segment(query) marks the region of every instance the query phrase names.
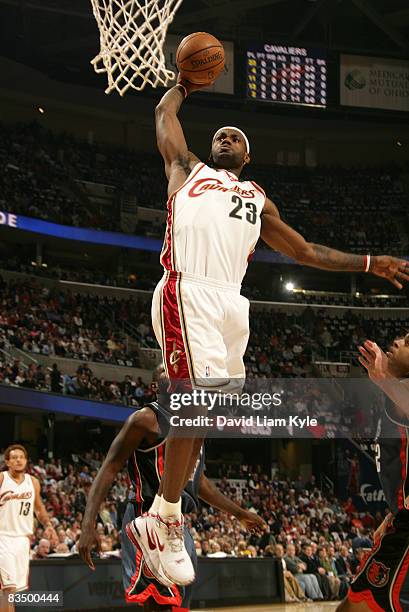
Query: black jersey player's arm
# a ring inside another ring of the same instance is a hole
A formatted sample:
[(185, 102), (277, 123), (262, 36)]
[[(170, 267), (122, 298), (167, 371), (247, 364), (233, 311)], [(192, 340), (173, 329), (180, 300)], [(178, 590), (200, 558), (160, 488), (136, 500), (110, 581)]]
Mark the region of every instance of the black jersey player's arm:
[(222, 493), (213, 482), (208, 479), (203, 473), (200, 478), (199, 489), (199, 497), (211, 506), (216, 508), (236, 517), (247, 530), (264, 530), (268, 527), (263, 519), (258, 515), (243, 508)]
[[(282, 221), (277, 208), (271, 200), (267, 199), (262, 214), (261, 236), (268, 246), (290, 257), (300, 264), (331, 271), (350, 271), (361, 272), (365, 271), (365, 259), (364, 255), (346, 253), (318, 244), (307, 242), (303, 236)], [(374, 275), (385, 278), (398, 288), (402, 288), (402, 281), (409, 281), (409, 264), (404, 260), (385, 255), (371, 257), (369, 271)]]
[[(359, 347), (360, 355), (359, 360), (362, 365), (367, 369), (369, 377), (391, 400), (395, 405), (402, 420), (402, 425), (407, 427), (409, 416), (409, 378), (400, 379), (391, 371), (389, 358), (376, 343), (366, 339), (363, 345)], [(400, 342), (409, 343), (409, 335), (406, 335), (404, 339), (400, 339)]]
[(111, 486), (119, 472), (124, 466), (134, 450), (138, 448), (145, 439), (154, 445), (158, 430), (157, 419), (153, 411), (147, 407), (134, 413), (129, 417), (112, 443), (105, 459), (93, 483), (89, 493), (81, 527), (81, 534), (79, 542), (79, 554), (91, 569), (95, 569), (91, 556), (91, 551), (96, 541), (95, 523), (101, 504), (105, 499)]
[(44, 527), (53, 527), (49, 516), (41, 498), (41, 488), (39, 480), (36, 477), (32, 476), (31, 477), (33, 483), (34, 491), (34, 510), (36, 517)]
[[(181, 81), (177, 85), (167, 91), (155, 109), (155, 115), (157, 146), (164, 160), (165, 166), (165, 171), (169, 182), (168, 187), (168, 194), (170, 195), (182, 185), (193, 168), (200, 161), (197, 157), (189, 151), (185, 138), (181, 124), (177, 116), (185, 96), (185, 92), (193, 90), (190, 88), (186, 89), (187, 82)], [(197, 89), (201, 86), (195, 86)]]

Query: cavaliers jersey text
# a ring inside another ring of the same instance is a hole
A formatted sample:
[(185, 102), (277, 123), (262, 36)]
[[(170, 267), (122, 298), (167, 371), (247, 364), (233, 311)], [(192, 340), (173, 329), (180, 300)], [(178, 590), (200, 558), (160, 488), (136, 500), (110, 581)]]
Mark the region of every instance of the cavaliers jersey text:
[(19, 484), (12, 479), (7, 470), (3, 474), (3, 481), (0, 490), (0, 535), (13, 536), (30, 536), (33, 532), (33, 524), (35, 493), (31, 476), (26, 473), (23, 481)]
[(240, 285), (246, 272), (249, 257), (253, 254), (261, 229), (261, 216), (265, 203), (265, 193), (256, 183), (249, 181), (241, 181), (233, 174), (225, 170), (217, 170), (199, 162), (193, 169), (184, 184), (169, 198), (167, 206), (168, 210), (166, 234), (160, 260), (165, 270), (188, 273), (197, 276)]
[[(170, 427), (170, 414), (157, 402), (151, 402), (147, 407), (154, 411), (158, 419), (159, 431), (157, 443), (154, 447), (145, 449), (142, 447), (134, 451), (128, 461), (128, 473), (134, 489), (128, 500), (136, 502), (141, 514), (149, 510), (159, 489), (160, 481), (163, 474), (166, 438)], [(202, 447), (201, 454), (191, 477), (182, 493), (182, 513), (194, 512), (197, 506), (200, 478), (204, 468), (204, 452)]]

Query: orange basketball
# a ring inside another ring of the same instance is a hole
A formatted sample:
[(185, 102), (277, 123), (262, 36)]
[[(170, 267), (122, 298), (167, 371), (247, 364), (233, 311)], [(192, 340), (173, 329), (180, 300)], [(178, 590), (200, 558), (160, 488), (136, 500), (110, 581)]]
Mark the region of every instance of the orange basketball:
[(184, 79), (196, 84), (209, 84), (215, 81), (216, 79), (224, 69), (225, 59), (224, 49), (219, 40), (212, 35), (204, 32), (197, 32), (189, 35), (182, 40), (176, 52), (176, 61), (178, 69)]

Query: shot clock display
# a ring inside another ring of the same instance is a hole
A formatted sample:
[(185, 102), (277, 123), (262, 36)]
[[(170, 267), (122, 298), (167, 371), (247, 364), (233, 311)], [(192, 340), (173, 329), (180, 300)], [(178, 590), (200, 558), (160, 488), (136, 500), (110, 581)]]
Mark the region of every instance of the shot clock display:
[(266, 44), (261, 46), (252, 46), (247, 52), (247, 97), (258, 101), (262, 101), (318, 107), (327, 107), (327, 65), (325, 53), (316, 49)]

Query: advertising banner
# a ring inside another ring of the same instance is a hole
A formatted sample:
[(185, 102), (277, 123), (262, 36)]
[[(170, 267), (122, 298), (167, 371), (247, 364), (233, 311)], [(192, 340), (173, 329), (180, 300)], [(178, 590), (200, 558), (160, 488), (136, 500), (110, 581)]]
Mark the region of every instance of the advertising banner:
[(409, 111), (409, 61), (359, 56), (341, 55), (340, 68), (340, 101), (341, 105), (401, 111)]
[[(30, 589), (27, 595), (38, 593), (55, 593), (55, 602), (58, 596), (59, 605), (54, 605), (53, 609), (79, 610), (124, 609), (125, 605), (120, 561), (115, 559), (95, 560), (96, 570), (92, 571), (79, 559), (49, 559), (42, 561), (35, 561), (30, 564)], [(197, 579), (193, 589), (193, 605), (201, 608), (209, 606), (276, 603), (284, 600), (284, 593), (282, 573), (279, 560), (273, 559), (206, 559), (199, 558)], [(26, 605), (24, 609), (38, 612), (39, 607)]]

